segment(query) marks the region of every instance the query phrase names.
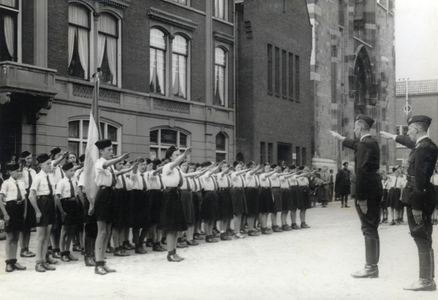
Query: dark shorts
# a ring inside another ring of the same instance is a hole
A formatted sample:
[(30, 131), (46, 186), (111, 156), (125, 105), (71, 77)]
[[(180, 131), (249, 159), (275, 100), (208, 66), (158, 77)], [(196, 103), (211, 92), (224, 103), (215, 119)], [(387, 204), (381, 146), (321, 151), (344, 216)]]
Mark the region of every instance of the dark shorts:
[(5, 207), (6, 211), (10, 218), (8, 224), (5, 228), (6, 233), (7, 232), (13, 232), (22, 231), (24, 227), (24, 201), (17, 203), (17, 201), (10, 201), (6, 202)]
[(133, 207), (133, 228), (137, 229), (146, 228), (151, 228), (150, 213), (151, 205), (150, 200), (147, 196), (147, 191), (137, 190), (133, 190), (131, 194), (131, 199)]
[(113, 227), (119, 229), (126, 225), (127, 219), (127, 215), (128, 211), (127, 202), (128, 192), (124, 189), (116, 189), (114, 192), (115, 203), (114, 218)]
[(298, 199), (298, 209), (303, 210), (312, 208), (311, 207), (311, 201), (310, 194), (310, 190), (308, 187), (304, 186), (300, 187), (299, 188), (300, 196)]
[(274, 213), (278, 212), (282, 210), (282, 204), (281, 189), (278, 187), (274, 187), (273, 189), (272, 187), (273, 204), (272, 212)]
[(231, 193), (230, 188), (224, 188), (217, 191), (219, 207), (219, 219), (222, 220), (229, 220), (233, 218), (233, 205), (231, 199)]
[(151, 202), (151, 209), (150, 213), (151, 223), (152, 225), (156, 225), (159, 223), (161, 212), (162, 204), (163, 192), (160, 190), (150, 190), (146, 193)]
[(37, 205), (41, 213), (41, 217), (39, 222), (35, 225), (38, 227), (44, 227), (46, 226), (55, 224), (56, 218), (56, 214), (54, 198), (53, 197), (45, 196), (39, 196), (41, 197), (37, 197)]
[(289, 188), (281, 188), (282, 206), (282, 211), (287, 211), (291, 210), (292, 206), (292, 198), (291, 189)]
[(88, 198), (84, 195), (84, 208), (83, 206), (84, 211), (84, 215), (85, 225), (84, 224), (86, 238), (87, 237), (92, 238), (96, 238), (98, 229), (97, 228), (96, 217), (95, 212), (91, 217), (88, 213), (90, 205)]
[(62, 225), (67, 226), (74, 226), (79, 224), (79, 208), (77, 204), (77, 200), (61, 199), (60, 201), (63, 209), (66, 214), (64, 221), (63, 220)]
[(398, 209), (402, 207), (401, 205), (401, 201), (398, 199), (400, 199), (401, 191), (399, 188), (393, 188), (389, 190), (388, 196), (389, 200), (388, 200), (392, 209)]
[(173, 231), (183, 231), (187, 230), (187, 224), (184, 213), (182, 202), (180, 198), (180, 192), (178, 188), (166, 188), (163, 193), (162, 208), (161, 212), (160, 221), (157, 228), (160, 230)]
[(111, 188), (106, 188), (104, 189), (100, 188), (97, 193), (95, 201), (95, 213), (97, 221), (103, 221), (107, 223), (113, 223), (114, 215), (114, 190)]
[(24, 229), (30, 229), (34, 227), (36, 227), (36, 217), (34, 208), (27, 197), (26, 196), (27, 207), (26, 220), (25, 218), (24, 225)]
[(255, 187), (250, 187), (246, 188), (246, 197), (245, 195), (247, 207), (248, 212), (247, 212), (249, 216), (257, 216), (259, 213), (259, 201), (258, 196), (259, 198), (259, 188)]

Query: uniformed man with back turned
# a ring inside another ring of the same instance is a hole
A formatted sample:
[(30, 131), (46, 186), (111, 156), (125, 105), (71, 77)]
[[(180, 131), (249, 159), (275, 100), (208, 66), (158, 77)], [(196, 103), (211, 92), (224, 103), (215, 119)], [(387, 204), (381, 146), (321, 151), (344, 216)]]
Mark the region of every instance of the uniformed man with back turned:
[(432, 232), (433, 228), (431, 218), (433, 212), (437, 201), (436, 194), (434, 187), (430, 180), (436, 164), (438, 153), (438, 149), (435, 143), (426, 135), (431, 122), (431, 118), (421, 115), (411, 117), (408, 121), (408, 129), (407, 136), (403, 135), (396, 135), (381, 131), (382, 137), (389, 139), (393, 138), (397, 142), (411, 149), (408, 161), (408, 170), (407, 183), (403, 193), (402, 200), (407, 206), (407, 215), (411, 236), (413, 237), (418, 249), (419, 263), (420, 268), (419, 275), (419, 280), (413, 284), (404, 288), (405, 290), (420, 291), (436, 291), (436, 286), (434, 279), (434, 255), (432, 247)]
[(373, 119), (365, 115), (358, 115), (355, 122), (354, 133), (355, 139), (346, 138), (337, 133), (332, 132), (333, 137), (343, 141), (343, 146), (355, 150), (355, 155), (354, 160), (355, 164), (356, 184), (356, 194), (355, 205), (361, 222), (361, 226), (365, 241), (366, 264), (363, 270), (350, 274), (356, 278), (377, 278), (379, 274), (378, 266), (380, 250), (380, 243), (378, 231), (378, 227), (380, 222), (380, 203), (383, 192), (381, 181), (378, 173), (380, 160), (380, 152), (378, 143), (370, 134), (370, 129), (374, 123)]

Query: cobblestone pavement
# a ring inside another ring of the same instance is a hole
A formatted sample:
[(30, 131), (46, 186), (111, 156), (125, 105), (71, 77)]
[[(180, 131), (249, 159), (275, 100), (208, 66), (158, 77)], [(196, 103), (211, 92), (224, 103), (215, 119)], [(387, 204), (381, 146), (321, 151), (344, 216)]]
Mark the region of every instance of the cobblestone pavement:
[[(341, 209), (339, 202), (331, 202), (327, 208), (317, 207), (307, 211), (307, 222), (312, 228), (292, 231), (211, 244), (202, 243), (198, 246), (177, 251), (185, 260), (179, 263), (166, 262), (166, 254), (149, 251), (144, 255), (133, 254), (129, 257), (121, 258), (107, 254), (107, 264), (118, 272), (102, 276), (94, 275), (94, 268), (86, 268), (82, 261), (66, 263), (58, 262), (55, 272), (35, 273), (33, 258), (19, 258), (19, 262), (27, 267), (27, 271), (6, 273), (3, 265), (0, 270), (0, 293), (3, 299), (99, 299), (222, 299), (319, 299), (437, 299), (438, 292), (406, 292), (401, 287), (413, 283), (418, 277), (418, 266), (417, 249), (406, 224), (394, 226), (382, 225), (379, 230), (381, 240), (380, 279), (354, 279), (349, 274), (362, 268), (364, 264), (364, 243), (360, 228), (360, 224), (353, 207)], [(438, 226), (434, 226), (434, 248), (438, 249)], [(0, 260), (4, 261), (4, 241), (0, 241)]]

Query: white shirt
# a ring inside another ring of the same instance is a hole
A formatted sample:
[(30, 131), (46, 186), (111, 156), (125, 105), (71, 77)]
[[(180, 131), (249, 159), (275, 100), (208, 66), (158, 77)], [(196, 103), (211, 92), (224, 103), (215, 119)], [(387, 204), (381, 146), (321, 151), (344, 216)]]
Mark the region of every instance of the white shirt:
[(217, 183), (219, 188), (230, 188), (231, 186), (231, 180), (229, 176), (228, 175), (224, 175), (218, 174), (216, 178)]
[(271, 185), (270, 178), (266, 175), (268, 174), (264, 173), (259, 176), (260, 180), (260, 186), (263, 187), (267, 188), (271, 187)]
[(272, 188), (276, 188), (280, 187), (280, 183), (279, 174), (275, 174), (277, 173), (273, 174), (270, 178), (271, 182), (271, 186)]
[(244, 187), (244, 183), (243, 180), (242, 175), (238, 175), (237, 177), (235, 172), (234, 172), (232, 173), (231, 173), (232, 185), (233, 187), (238, 188)]
[(280, 186), (280, 188), (284, 189), (288, 189), (290, 187), (289, 182), (287, 178), (284, 177), (289, 174), (284, 174), (283, 176), (283, 174), (279, 176)]
[(216, 184), (213, 178), (209, 176), (210, 174), (210, 172), (207, 172), (207, 173), (200, 177), (201, 181), (203, 185), (204, 190), (207, 191), (214, 191), (216, 188)]
[(31, 190), (35, 190), (37, 196), (46, 196), (50, 194), (50, 191), (48, 179), (49, 177), (53, 194), (55, 191), (55, 186), (53, 182), (51, 181), (52, 179), (48, 176), (49, 175), (42, 170), (35, 176), (35, 178), (30, 189)]
[(246, 184), (245, 186), (255, 188), (259, 186), (259, 181), (256, 174), (252, 175), (251, 176), (251, 172), (249, 172), (245, 174)]
[(20, 191), (22, 199), (20, 200), (25, 200), (26, 190), (24, 187), (24, 183), (21, 181), (16, 180), (11, 177), (9, 179), (5, 180), (1, 186), (0, 194), (4, 195), (4, 201), (8, 202), (9, 201), (17, 200), (18, 193), (17, 184)]
[(438, 186), (438, 174), (434, 172), (434, 173), (431, 177), (431, 183), (434, 185)]
[(367, 134), (363, 136), (360, 138), (360, 141), (362, 141), (365, 137), (370, 136), (371, 136), (371, 134)]
[(396, 184), (395, 188), (401, 188), (401, 189), (405, 187), (407, 182), (407, 180), (406, 176), (403, 175), (403, 176), (398, 177), (395, 184)]
[[(66, 177), (65, 177), (61, 179), (56, 186), (56, 195), (59, 195), (61, 200), (62, 199), (67, 198), (71, 198), (71, 189), (70, 180)], [(72, 178), (71, 182), (73, 187), (73, 193), (75, 197), (77, 193), (76, 194), (77, 185), (76, 183)]]
[(417, 139), (416, 141), (416, 145), (418, 145), (418, 143), (422, 140), (426, 138), (428, 138), (428, 136), (426, 135), (424, 136), (423, 136)]
[(24, 167), (22, 172), (22, 176), (16, 181), (22, 182), (26, 190), (30, 188), (29, 179), (29, 173), (30, 175), (33, 183), (33, 181), (36, 175), (36, 171), (30, 168), (26, 167)]
[(131, 170), (130, 179), (131, 177), (132, 186), (132, 190), (146, 190), (148, 189), (146, 181), (146, 173), (141, 173), (139, 172), (135, 173), (132, 171)]
[(290, 186), (297, 186), (298, 184), (297, 175), (295, 175), (293, 176), (288, 178)]
[(307, 176), (304, 176), (297, 178), (298, 184), (300, 186), (308, 186), (309, 184), (309, 180)]
[(170, 162), (163, 167), (162, 174), (162, 178), (163, 184), (167, 187), (178, 187), (180, 180), (181, 174), (180, 176), (180, 171), (179, 167), (176, 167), (172, 169), (170, 169)]
[(95, 182), (97, 186), (101, 186), (112, 187), (113, 177), (111, 170), (112, 166), (105, 168), (104, 169), (103, 165), (107, 160), (102, 157), (96, 161), (96, 162), (94, 166), (95, 170)]
[(149, 171), (145, 173), (146, 175), (145, 179), (149, 190), (159, 190), (164, 189), (164, 184), (162, 184), (162, 182), (161, 178), (159, 174), (155, 175), (152, 174), (156, 171)]

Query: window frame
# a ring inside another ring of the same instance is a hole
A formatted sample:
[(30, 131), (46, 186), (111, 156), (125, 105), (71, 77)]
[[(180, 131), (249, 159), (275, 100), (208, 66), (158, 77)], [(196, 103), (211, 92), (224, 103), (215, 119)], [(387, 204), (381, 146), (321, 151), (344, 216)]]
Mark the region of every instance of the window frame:
[[(79, 143), (79, 153), (75, 153), (79, 156), (86, 153), (86, 146), (84, 149), (84, 143), (87, 143), (87, 138), (84, 138), (84, 121), (90, 121), (89, 118), (73, 118), (68, 120), (67, 127), (67, 132), (69, 129), (70, 123), (79, 122), (79, 138), (72, 138), (67, 134), (68, 143), (72, 142)], [(121, 141), (122, 127), (119, 125), (108, 121), (102, 118), (99, 125), (104, 124), (104, 132), (102, 132), (103, 138), (108, 138), (108, 126), (111, 126), (117, 129), (117, 140), (112, 142), (113, 145), (117, 146), (117, 151), (113, 153), (116, 155), (121, 155), (121, 149), (122, 145)]]
[[(215, 147), (215, 152), (216, 162), (217, 160), (217, 154), (225, 154), (225, 156), (224, 160), (227, 161), (228, 161), (228, 156), (229, 158), (228, 151), (229, 153), (228, 148), (229, 150), (228, 145), (229, 145), (228, 136), (227, 134), (221, 131), (222, 132), (218, 132), (215, 137), (215, 143), (216, 149)], [(217, 145), (217, 136), (221, 134), (222, 135), (223, 135), (225, 143), (225, 150), (218, 150)]]
[(14, 23), (15, 27), (14, 38), (14, 47), (15, 57), (12, 57), (12, 61), (19, 63), (23, 62), (22, 61), (22, 11), (21, 13), (22, 7), (22, 0), (17, 0), (17, 7), (13, 7), (5, 5), (0, 5), (0, 10), (5, 12), (0, 15), (7, 14), (14, 15)]
[[(177, 143), (173, 146), (176, 146), (181, 152), (184, 151), (191, 146), (191, 134), (188, 132), (179, 128), (163, 127), (160, 127), (156, 128), (151, 128), (149, 131), (149, 138), (150, 156), (152, 160), (152, 153), (153, 153), (152, 149), (156, 149), (156, 157), (162, 160), (166, 157), (161, 157), (161, 154), (164, 149), (164, 153), (171, 145), (170, 144), (162, 145), (161, 140), (161, 131), (164, 130), (168, 130), (177, 132)], [(152, 144), (150, 140), (151, 134), (154, 131), (158, 131), (157, 140), (157, 144)], [(180, 135), (181, 133), (187, 136), (187, 141), (186, 146), (182, 147), (181, 148), (180, 141)], [(190, 155), (188, 155), (186, 160), (190, 160)]]
[[(181, 99), (188, 100), (189, 90), (189, 73), (190, 51), (190, 39), (188, 38), (184, 35), (180, 33), (176, 33), (173, 40), (171, 50), (172, 72), (172, 79), (171, 77), (172, 83), (171, 88), (172, 92), (171, 95), (176, 98)], [(184, 56), (186, 60), (186, 66), (185, 64), (186, 69), (185, 80), (186, 80), (185, 85), (185, 93), (186, 93), (185, 97), (179, 95), (175, 95), (173, 91), (174, 87), (173, 85), (174, 59), (174, 55), (180, 56)], [(182, 38), (186, 41), (187, 52), (185, 55), (180, 53), (176, 52), (174, 45), (175, 40), (177, 36), (181, 37)]]
[[(228, 0), (214, 0), (213, 3), (213, 18), (218, 19), (216, 20), (228, 21)], [(218, 16), (216, 9), (216, 2), (218, 2), (219, 1), (223, 1), (224, 7), (224, 15), (222, 19), (220, 16)]]
[[(229, 70), (229, 49), (227, 48), (222, 44), (217, 44), (215, 45), (214, 50), (213, 61), (214, 59), (213, 70), (214, 74), (213, 75), (213, 106), (228, 108), (229, 102), (229, 81), (228, 83), (229, 78), (228, 74)], [(223, 105), (220, 105), (214, 104), (215, 92), (216, 70), (216, 66), (222, 67), (216, 63), (216, 49), (219, 49), (223, 51), (225, 59), (224, 60), (224, 97)]]

